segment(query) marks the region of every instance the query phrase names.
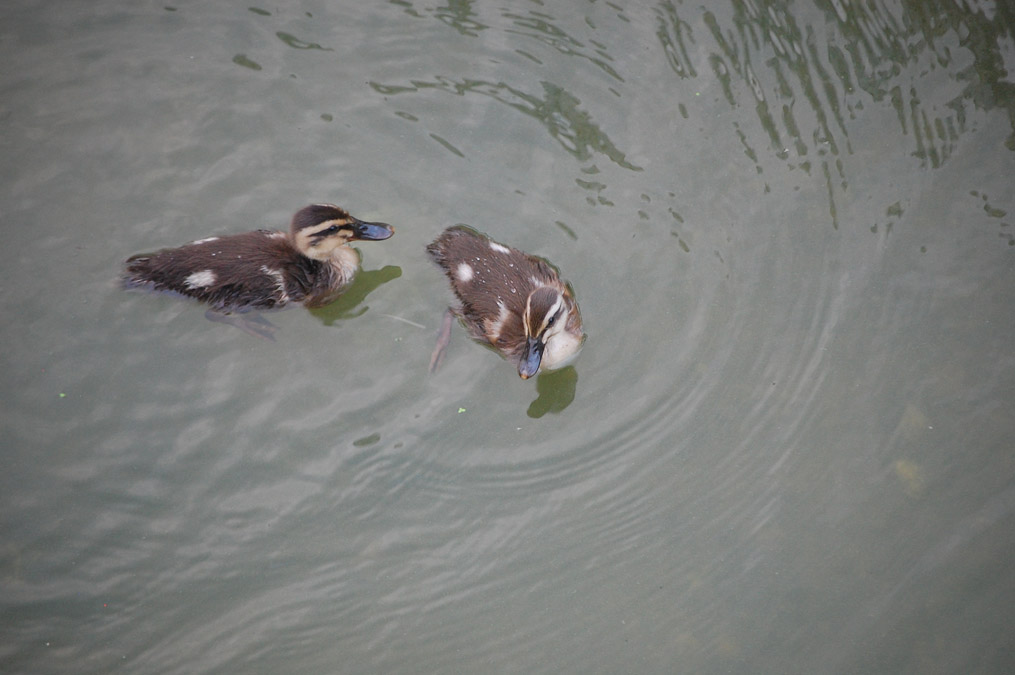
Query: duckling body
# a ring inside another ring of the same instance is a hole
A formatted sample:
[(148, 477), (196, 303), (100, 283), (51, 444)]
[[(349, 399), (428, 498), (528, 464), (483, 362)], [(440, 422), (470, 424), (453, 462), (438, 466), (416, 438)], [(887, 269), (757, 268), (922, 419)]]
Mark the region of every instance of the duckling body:
[(290, 304), (319, 307), (334, 301), (352, 280), (359, 265), (359, 254), (347, 245), (353, 240), (384, 240), (394, 233), (388, 224), (358, 221), (338, 206), (327, 204), (315, 204), (303, 208), (293, 216), (289, 232), (265, 230), (204, 238), (178, 247), (130, 257), (125, 264), (124, 282), (129, 287), (141, 287), (178, 293), (208, 304), (215, 312), (228, 313), (281, 308)]
[[(544, 260), (496, 242), (468, 227), (455, 226), (447, 229), (426, 248), (430, 256), (445, 271), (458, 302), (450, 311), (460, 319), (473, 339), (491, 345), (505, 357), (516, 362), (520, 376), (525, 380), (540, 371), (560, 368), (572, 360), (580, 351), (584, 337), (579, 309), (569, 285), (561, 280), (556, 270)], [(444, 347), (440, 343), (432, 361), (432, 368), (440, 359)], [(446, 345), (447, 335), (441, 335)]]

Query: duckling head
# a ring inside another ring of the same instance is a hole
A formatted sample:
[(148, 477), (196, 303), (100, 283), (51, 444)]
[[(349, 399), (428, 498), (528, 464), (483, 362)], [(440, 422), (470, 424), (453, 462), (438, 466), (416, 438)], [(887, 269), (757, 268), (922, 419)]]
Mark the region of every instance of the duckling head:
[(580, 351), (584, 338), (579, 310), (569, 288), (544, 285), (531, 292), (527, 298), (523, 319), (525, 340), (518, 366), (519, 376), (524, 380), (536, 374), (540, 369), (549, 370), (562, 367), (572, 360)]
[(388, 224), (361, 221), (351, 216), (346, 210), (331, 204), (315, 204), (303, 208), (294, 215), (291, 223), (290, 232), (294, 246), (303, 254), (310, 258), (321, 261), (326, 261), (334, 257), (339, 248), (355, 240), (383, 240), (392, 236), (395, 230)]

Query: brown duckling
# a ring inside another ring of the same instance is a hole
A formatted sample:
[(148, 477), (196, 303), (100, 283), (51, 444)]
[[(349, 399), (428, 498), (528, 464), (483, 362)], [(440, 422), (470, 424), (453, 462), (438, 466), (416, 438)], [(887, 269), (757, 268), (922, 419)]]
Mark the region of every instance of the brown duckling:
[(526, 379), (541, 371), (561, 368), (578, 354), (585, 338), (579, 309), (570, 287), (547, 261), (496, 242), (470, 228), (459, 225), (447, 229), (426, 248), (430, 256), (445, 271), (458, 302), (447, 313), (439, 342), (431, 362), (431, 371), (438, 366), (449, 338), (452, 313), (460, 319), (474, 340), (491, 345), (504, 356), (516, 362), (520, 377)]
[(210, 305), (209, 318), (220, 320), (232, 313), (281, 308), (291, 303), (311, 308), (332, 303), (351, 282), (359, 265), (359, 254), (347, 244), (357, 240), (385, 240), (395, 232), (388, 224), (359, 221), (342, 208), (331, 204), (313, 204), (295, 212), (288, 232), (268, 230), (210, 237), (153, 253), (135, 255), (126, 260), (123, 279), (127, 286), (179, 293)]

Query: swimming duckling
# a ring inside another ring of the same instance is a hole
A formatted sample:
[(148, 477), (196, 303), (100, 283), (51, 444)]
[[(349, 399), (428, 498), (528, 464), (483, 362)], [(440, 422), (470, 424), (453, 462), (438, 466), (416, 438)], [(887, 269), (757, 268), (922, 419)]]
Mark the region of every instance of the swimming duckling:
[[(210, 305), (209, 318), (229, 322), (228, 314), (280, 308), (290, 304), (300, 304), (308, 308), (321, 307), (334, 301), (352, 280), (359, 265), (359, 254), (347, 245), (354, 240), (383, 240), (392, 236), (394, 229), (385, 223), (373, 223), (357, 220), (342, 208), (331, 204), (313, 204), (298, 211), (292, 218), (289, 232), (260, 230), (239, 234), (208, 237), (177, 247), (127, 258), (123, 279), (127, 286), (179, 293)], [(242, 326), (264, 335), (258, 328)]]
[(459, 302), (447, 312), (439, 340), (431, 361), (431, 372), (438, 367), (449, 339), (452, 315), (458, 316), (474, 340), (491, 345), (507, 358), (516, 361), (519, 374), (525, 380), (540, 371), (561, 368), (578, 354), (585, 338), (578, 306), (569, 285), (561, 280), (556, 270), (544, 260), (498, 243), (468, 227), (458, 225), (447, 229), (426, 248), (431, 257), (446, 273)]

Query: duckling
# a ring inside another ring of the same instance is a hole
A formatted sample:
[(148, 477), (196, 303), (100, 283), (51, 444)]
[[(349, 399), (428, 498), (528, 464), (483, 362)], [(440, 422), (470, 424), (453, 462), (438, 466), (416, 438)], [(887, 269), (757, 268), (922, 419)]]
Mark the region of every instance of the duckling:
[(468, 227), (457, 225), (447, 229), (426, 248), (429, 255), (446, 273), (458, 302), (446, 312), (439, 340), (431, 361), (431, 372), (438, 367), (450, 336), (452, 316), (458, 317), (474, 340), (491, 345), (505, 357), (516, 362), (520, 378), (526, 379), (541, 371), (560, 368), (576, 357), (585, 339), (579, 309), (569, 284), (561, 280), (556, 269), (545, 260), (496, 242)]
[[(300, 304), (311, 309), (334, 302), (353, 278), (359, 265), (359, 254), (347, 245), (354, 240), (385, 240), (395, 232), (389, 224), (359, 221), (342, 208), (331, 204), (312, 204), (295, 212), (288, 232), (261, 229), (246, 233), (208, 237), (174, 248), (163, 249), (154, 253), (134, 255), (126, 260), (123, 279), (126, 286), (173, 292), (196, 299), (211, 306), (207, 314), (210, 319), (229, 322), (229, 314), (281, 308), (290, 304)], [(253, 326), (240, 326), (270, 338)]]

